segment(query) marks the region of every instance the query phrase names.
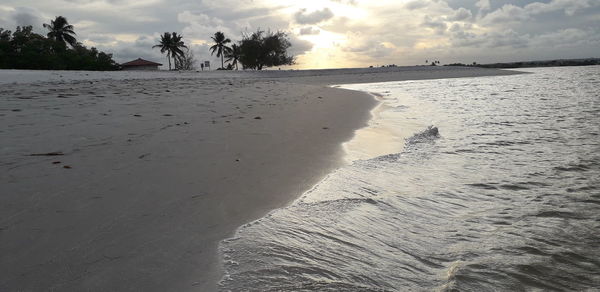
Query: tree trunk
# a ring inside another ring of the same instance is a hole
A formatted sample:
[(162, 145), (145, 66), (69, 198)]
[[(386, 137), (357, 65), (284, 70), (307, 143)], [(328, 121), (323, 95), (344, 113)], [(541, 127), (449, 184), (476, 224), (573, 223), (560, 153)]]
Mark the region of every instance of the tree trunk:
[(169, 66), (169, 71), (171, 71), (171, 60), (169, 55), (167, 55), (168, 62)]
[(222, 66), (221, 68), (224, 69), (224, 57), (222, 52), (221, 56)]

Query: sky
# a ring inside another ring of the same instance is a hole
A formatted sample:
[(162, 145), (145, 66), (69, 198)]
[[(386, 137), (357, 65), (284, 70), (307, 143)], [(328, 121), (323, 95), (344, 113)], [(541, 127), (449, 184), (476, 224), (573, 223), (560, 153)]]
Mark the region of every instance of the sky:
[(18, 25), (33, 25), (36, 32), (45, 33), (42, 23), (48, 23), (56, 16), (65, 16), (74, 27), (80, 42), (112, 54), (116, 62), (126, 62), (140, 57), (167, 65), (166, 57), (157, 49), (152, 49), (163, 32), (178, 32), (199, 61), (210, 60), (213, 68), (220, 66), (220, 60), (210, 54), (211, 36), (219, 30), (234, 41), (239, 41), (243, 35), (260, 29), (287, 32), (292, 44), (291, 53), (297, 57), (295, 68), (344, 68), (389, 65), (422, 65), (427, 60), (438, 60), (443, 64), (459, 62), (466, 63), (483, 63), (570, 58), (600, 57), (600, 0), (349, 0), (25, 0), (0, 0), (0, 27), (12, 30)]

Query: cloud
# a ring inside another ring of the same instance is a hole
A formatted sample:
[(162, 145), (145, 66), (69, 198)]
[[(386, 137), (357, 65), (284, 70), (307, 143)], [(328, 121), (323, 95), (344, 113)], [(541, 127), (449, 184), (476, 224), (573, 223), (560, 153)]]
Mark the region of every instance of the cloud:
[(500, 23), (522, 23), (526, 21), (531, 21), (537, 18), (541, 15), (557, 12), (561, 12), (568, 16), (572, 16), (577, 13), (585, 11), (594, 8), (598, 9), (600, 6), (600, 1), (586, 0), (553, 0), (547, 3), (539, 2), (533, 2), (522, 7), (511, 4), (505, 4), (500, 8), (487, 14), (486, 16), (482, 18), (482, 22), (489, 24)]
[(17, 7), (11, 16), (17, 26), (39, 26), (42, 24), (41, 15), (37, 10), (31, 8), (21, 7)]
[(600, 2), (592, 0), (554, 0), (548, 3), (536, 2), (528, 4), (524, 8), (528, 13), (532, 14), (536, 14), (547, 13), (557, 11), (564, 11), (565, 15), (572, 16), (577, 12), (594, 6), (600, 6)]
[(475, 5), (479, 8), (480, 11), (485, 11), (490, 10), (491, 6), (490, 4), (490, 0), (478, 0)]
[(472, 15), (471, 11), (461, 7), (450, 17), (449, 16), (449, 20), (454, 21), (462, 21), (470, 19), (472, 16)]
[(528, 46), (530, 38), (530, 36), (526, 34), (519, 34), (518, 32), (509, 29), (509, 30), (497, 32), (494, 32), (486, 36), (489, 40), (488, 41), (488, 47), (492, 48), (499, 47), (503, 47), (508, 46), (514, 48), (523, 48)]
[(452, 34), (452, 43), (454, 47), (472, 47), (484, 49), (495, 49), (503, 47), (520, 48), (528, 47), (530, 42), (531, 36), (527, 34), (520, 34), (514, 30), (496, 31), (489, 33), (477, 34), (459, 29), (451, 28)]
[(355, 0), (331, 0), (332, 2), (343, 3), (341, 4), (352, 5), (356, 5), (357, 3), (357, 1)]
[(500, 8), (486, 15), (482, 20), (483, 23), (488, 24), (502, 23), (504, 24), (508, 23), (521, 22), (529, 20), (530, 16), (528, 12), (524, 9), (520, 7), (510, 4), (506, 4)]
[(304, 54), (309, 51), (313, 48), (313, 44), (309, 41), (303, 40), (294, 35), (288, 37), (290, 37), (290, 42), (293, 46), (287, 52), (291, 55), (296, 56)]
[(414, 10), (423, 8), (428, 6), (428, 2), (424, 0), (417, 0), (413, 1), (406, 3), (404, 7), (409, 10)]
[(437, 18), (434, 18), (426, 14), (422, 23), (422, 26), (433, 29), (439, 34), (443, 33), (447, 28), (447, 24), (441, 19)]
[(334, 15), (332, 11), (328, 8), (323, 8), (322, 10), (318, 10), (311, 12), (307, 12), (307, 9), (302, 9), (298, 11), (294, 14), (294, 18), (297, 23), (302, 24), (315, 24), (331, 19)]
[(220, 31), (224, 33), (227, 37), (231, 38), (232, 35), (239, 35), (241, 28), (234, 23), (226, 23), (221, 19), (202, 13), (194, 13), (189, 11), (185, 11), (178, 14), (177, 19), (180, 23), (184, 24), (183, 35), (189, 38), (204, 40), (209, 41), (211, 36), (213, 36), (215, 32)]
[(141, 57), (166, 63), (165, 56), (152, 48), (164, 31), (181, 33), (197, 58), (220, 64), (220, 60), (209, 54), (208, 47), (212, 42), (209, 38), (217, 31), (222, 31), (234, 41), (240, 40), (243, 33), (263, 29), (287, 31), (294, 46), (290, 49), (308, 66), (359, 66), (379, 64), (420, 64), (434, 56), (441, 60), (492, 62), (541, 56), (550, 58), (598, 56), (600, 40), (600, 0), (410, 0), (406, 1), (388, 0), (326, 0), (307, 3), (293, 0), (79, 0), (2, 0), (0, 7), (0, 27), (13, 30), (16, 25), (32, 24), (37, 32), (44, 32), (40, 24), (62, 14), (74, 25), (78, 40), (107, 52), (112, 52), (116, 60), (125, 61)]
[(316, 28), (310, 27), (303, 27), (305, 28), (301, 28), (299, 32), (300, 35), (316, 35), (320, 33), (320, 30)]
[(397, 49), (393, 44), (379, 40), (375, 37), (371, 37), (360, 34), (353, 34), (351, 37), (351, 41), (344, 45), (340, 46), (340, 48), (345, 55), (342, 57), (348, 59), (361, 60), (369, 65), (386, 63), (389, 64), (395, 63), (391, 59), (395, 58), (399, 53)]
[(587, 44), (585, 43), (600, 45), (600, 33), (597, 31), (571, 28), (572, 29), (566, 29), (545, 33), (538, 36), (534, 39), (532, 41), (533, 44), (538, 47), (564, 47), (571, 48), (580, 46)]

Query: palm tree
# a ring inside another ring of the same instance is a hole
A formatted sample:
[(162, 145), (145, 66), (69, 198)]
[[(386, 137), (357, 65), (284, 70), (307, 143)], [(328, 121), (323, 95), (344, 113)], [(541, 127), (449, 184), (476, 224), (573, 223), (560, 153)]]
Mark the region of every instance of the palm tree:
[[(184, 43), (182, 40), (182, 36), (177, 34), (176, 32), (173, 32), (171, 36), (171, 48), (170, 46), (171, 56), (175, 59), (179, 59), (184, 57), (185, 53), (182, 49), (183, 48), (188, 49), (188, 48)], [(179, 62), (175, 62), (176, 64)]]
[(182, 36), (177, 34), (176, 32), (169, 33), (165, 32), (161, 37), (159, 44), (153, 46), (152, 48), (160, 48), (162, 54), (163, 53), (167, 52), (167, 57), (169, 65), (169, 70), (171, 70), (171, 57), (174, 59), (182, 56), (185, 54), (181, 48), (187, 48), (182, 40)]
[(216, 50), (217, 54), (217, 57), (221, 57), (222, 65), (221, 69), (224, 69), (224, 54), (232, 50), (231, 49), (230, 47), (226, 46), (226, 44), (231, 42), (231, 40), (225, 37), (224, 33), (223, 33), (219, 31), (215, 33), (213, 37), (211, 37), (212, 39), (215, 43), (209, 50), (211, 51), (211, 55), (213, 55)]
[(74, 48), (77, 43), (75, 36), (74, 38), (75, 32), (73, 31), (74, 27), (69, 24), (66, 18), (62, 16), (56, 16), (55, 20), (51, 20), (50, 24), (43, 24), (43, 27), (49, 30), (47, 37), (62, 43), (67, 44)]
[(228, 52), (225, 53), (226, 61), (231, 63), (233, 67), (234, 65), (237, 71), (238, 69), (238, 62), (241, 56), (241, 51), (240, 47), (236, 44), (233, 44)]
[(161, 53), (163, 53), (167, 52), (167, 57), (169, 66), (169, 70), (171, 70), (171, 61), (170, 56), (171, 52), (170, 49), (172, 41), (171, 40), (171, 34), (167, 32), (165, 32), (161, 37), (159, 44), (153, 46), (152, 48), (160, 48)]

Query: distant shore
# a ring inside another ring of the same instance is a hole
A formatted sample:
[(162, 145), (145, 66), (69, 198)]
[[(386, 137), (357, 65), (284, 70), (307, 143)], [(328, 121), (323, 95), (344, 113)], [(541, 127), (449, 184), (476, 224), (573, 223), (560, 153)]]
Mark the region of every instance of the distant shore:
[(227, 78), (274, 79), (278, 80), (283, 79), (310, 84), (332, 85), (332, 84), (376, 82), (463, 77), (470, 77), (494, 75), (516, 74), (511, 71), (500, 71), (496, 69), (463, 67), (433, 66), (403, 66), (397, 67), (351, 68), (329, 69), (283, 70), (275, 70), (275, 69), (259, 71), (250, 70), (246, 71), (240, 70), (223, 71), (219, 70), (173, 71), (162, 70), (152, 71), (74, 71), (0, 69), (0, 84), (17, 84), (47, 82), (61, 82), (111, 80), (134, 80), (167, 78), (184, 79), (220, 79)]
[(3, 86), (0, 119), (2, 123), (0, 213), (0, 249), (3, 255), (0, 259), (0, 291), (214, 291), (221, 275), (217, 243), (233, 234), (236, 228), (292, 201), (330, 172), (344, 163), (342, 143), (351, 139), (355, 131), (366, 124), (376, 101), (366, 93), (328, 87), (338, 84), (504, 75), (519, 73), (492, 69), (417, 66), (413, 67), (245, 72), (239, 71), (199, 72), (95, 72), (0, 70), (0, 82)]

